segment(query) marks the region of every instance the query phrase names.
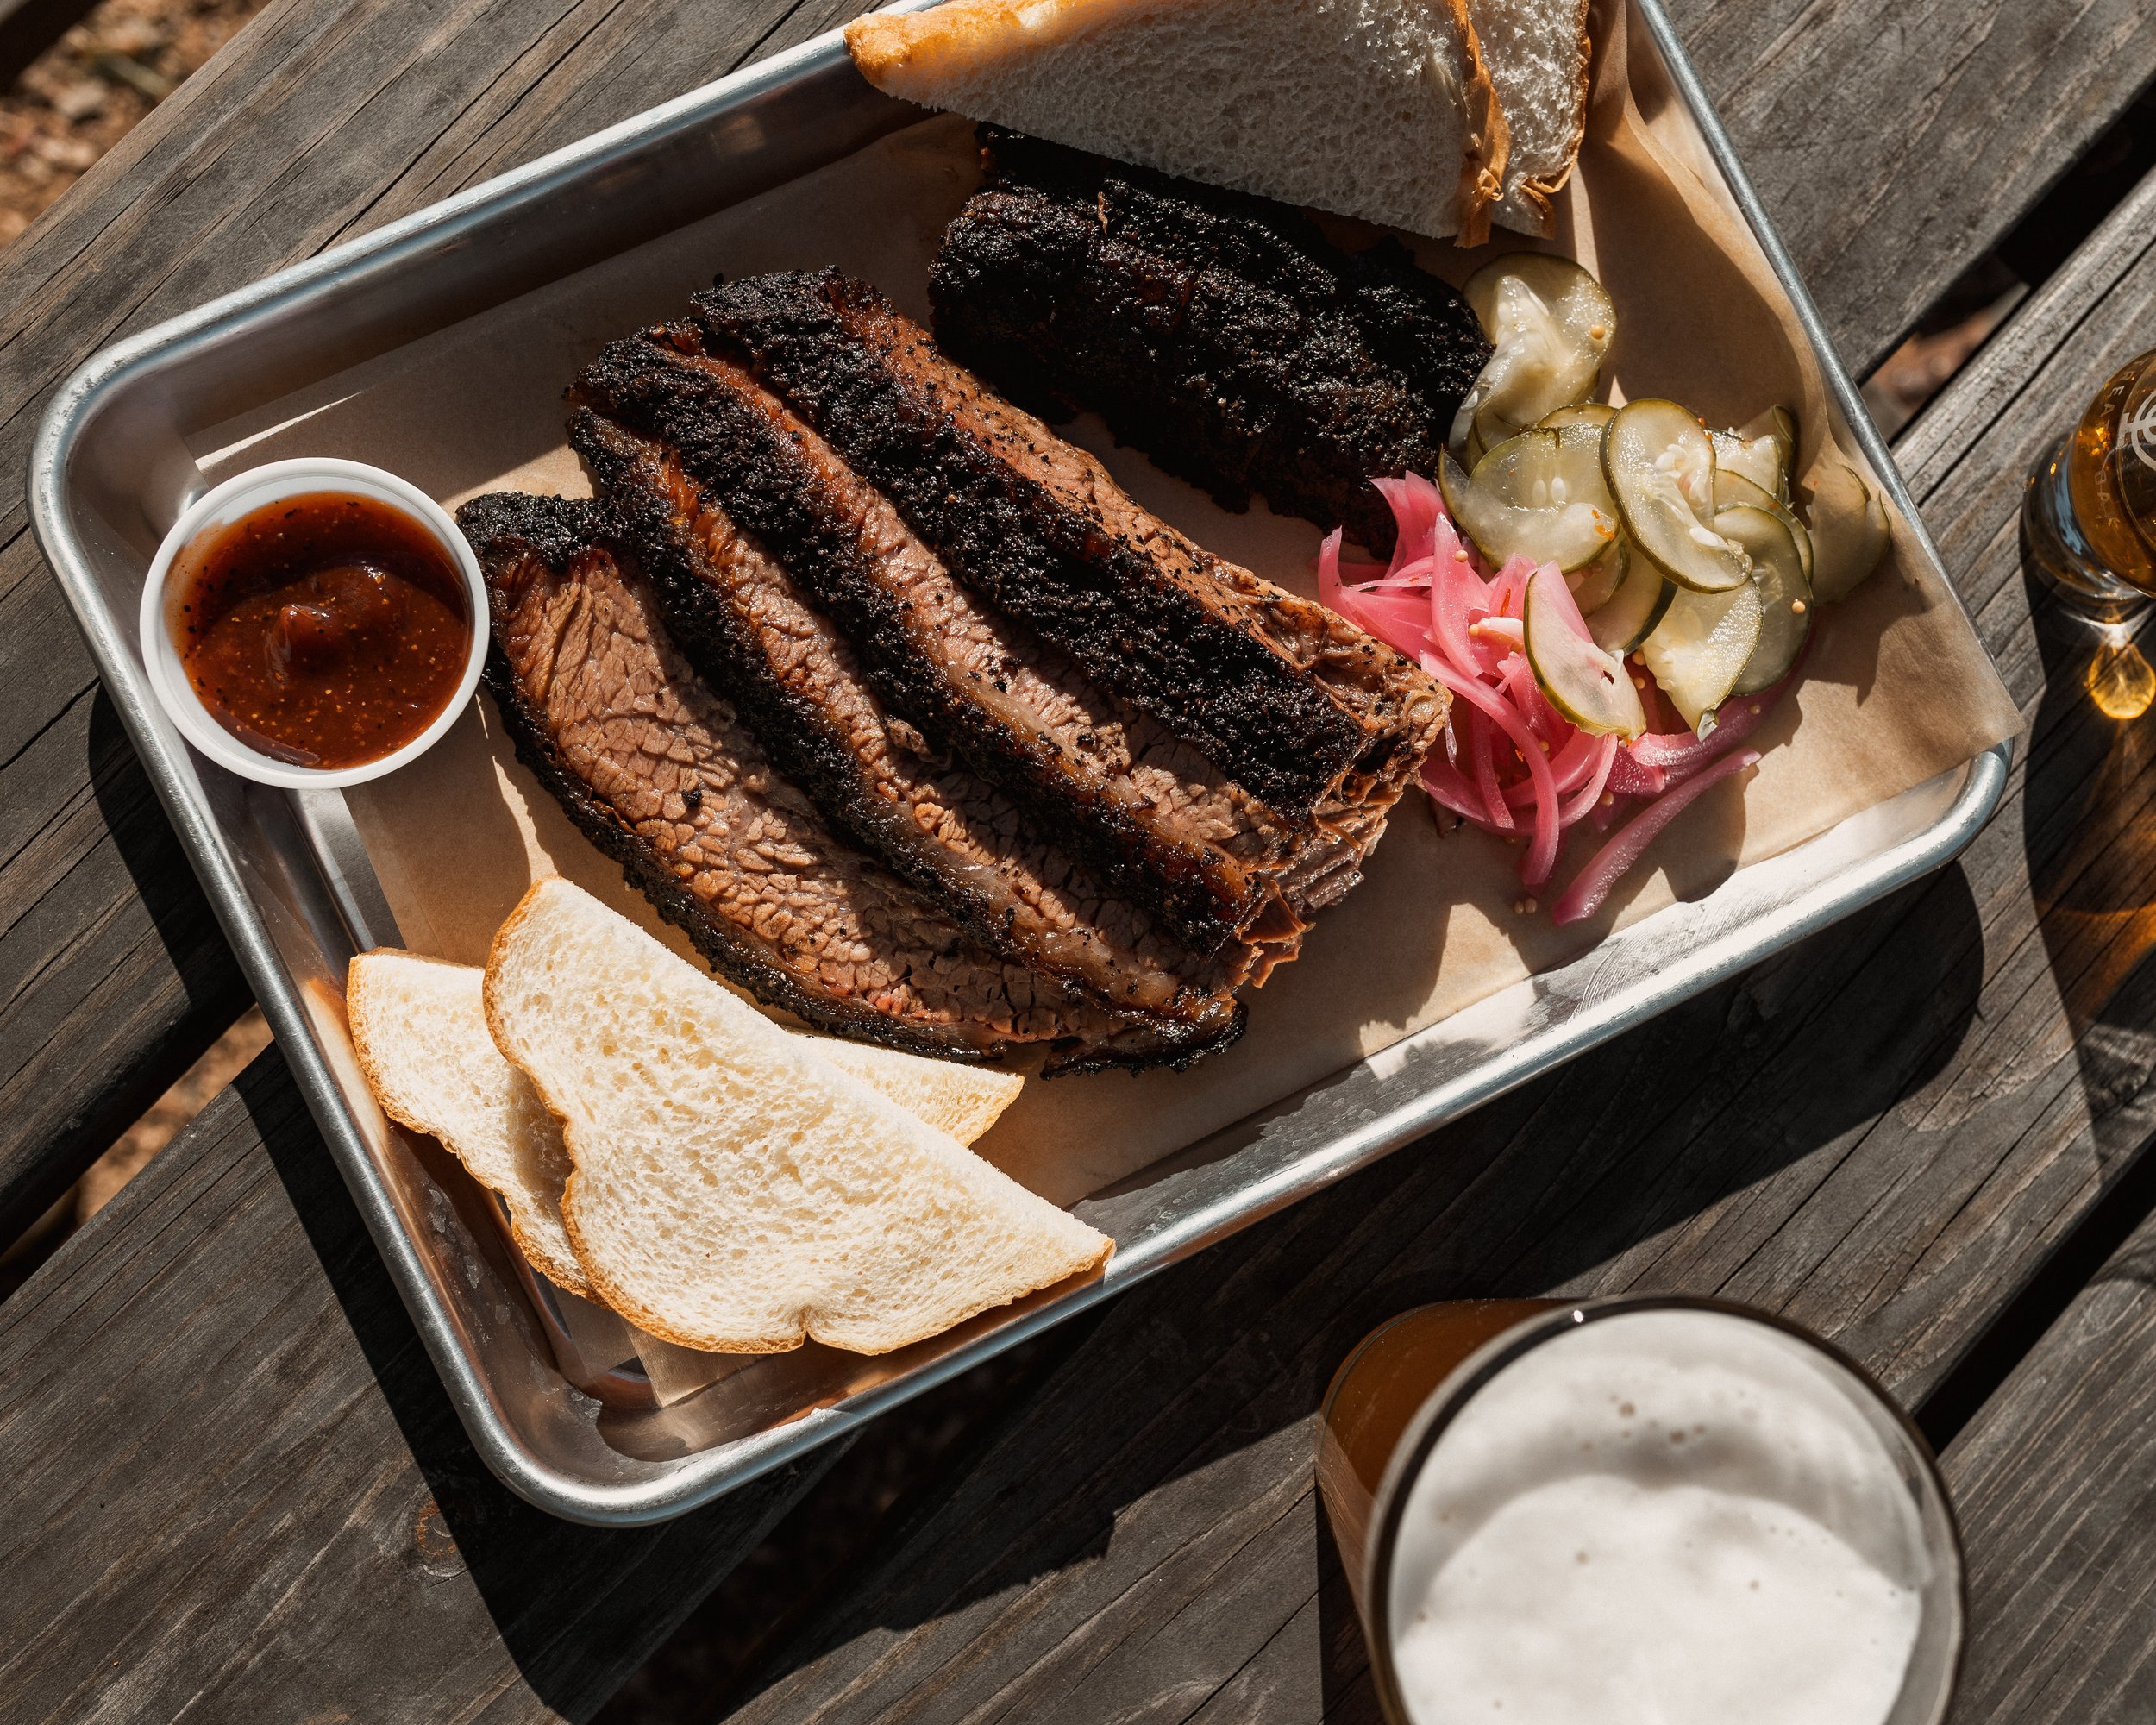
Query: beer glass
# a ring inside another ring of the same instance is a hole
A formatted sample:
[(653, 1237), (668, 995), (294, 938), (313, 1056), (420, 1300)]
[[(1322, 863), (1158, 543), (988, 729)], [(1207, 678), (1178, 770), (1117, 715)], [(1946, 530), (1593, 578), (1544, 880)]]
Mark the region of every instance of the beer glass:
[[(1739, 1472), (1752, 1488), (1808, 1502), (1789, 1458), (1827, 1452), (1804, 1446), (1822, 1430), (1873, 1472), (1866, 1490), (1851, 1489), (1846, 1472), (1826, 1475), (1815, 1496), (1838, 1509), (1860, 1545), (1882, 1521), (1898, 1522), (1909, 1559), (1896, 1596), (1909, 1652), (1896, 1689), (1892, 1665), (1876, 1657), (1869, 1693), (1878, 1699), (1865, 1717), (1831, 1707), (1837, 1725), (1938, 1725), (1946, 1715), (1961, 1655), (1965, 1609), (1959, 1540), (1945, 1490), (1922, 1437), (1877, 1383), (1839, 1352), (1780, 1319), (1717, 1301), (1641, 1297), (1577, 1302), (1533, 1301), (1449, 1302), (1411, 1310), (1371, 1333), (1341, 1364), (1325, 1396), (1318, 1441), (1317, 1481), (1369, 1646), (1376, 1692), (1392, 1725), (1447, 1725), (1455, 1717), (1549, 1717), (1549, 1695), (1497, 1703), (1454, 1672), (1435, 1690), (1427, 1663), (1403, 1676), (1431, 1643), (1415, 1643), (1441, 1596), (1430, 1577), (1430, 1534), (1440, 1519), (1465, 1571), (1464, 1594), (1501, 1613), (1519, 1599), (1535, 1659), (1545, 1668), (1614, 1644), (1580, 1630), (1579, 1590), (1603, 1574), (1635, 1596), (1644, 1591), (1641, 1552), (1653, 1546), (1635, 1524), (1594, 1529), (1594, 1493), (1635, 1465), (1610, 1446), (1594, 1457), (1564, 1410), (1601, 1408), (1603, 1382), (1582, 1371), (1583, 1332), (1618, 1340), (1613, 1321), (1647, 1316), (1666, 1346), (1672, 1314), (1714, 1339), (1725, 1325), (1740, 1326), (1743, 1347), (1777, 1356), (1771, 1366), (1827, 1417), (1776, 1420), (1771, 1396), (1711, 1433), (1708, 1421), (1644, 1434), (1652, 1440), (1626, 1452), (1645, 1459), (1649, 1484), (1634, 1497), (1651, 1506), (1655, 1496), (1698, 1477), (1728, 1462), (1733, 1443), (1767, 1459)], [(1647, 1646), (1635, 1622), (1614, 1640), (1625, 1650), (1609, 1691), (1640, 1701), (1639, 1718), (1664, 1716), (1646, 1694), (1654, 1668), (1689, 1670), (1697, 1647)], [(1708, 1603), (1742, 1587), (1720, 1553), (1692, 1551), (1689, 1538), (1662, 1542), (1692, 1573), (1677, 1577), (1668, 1596), (1674, 1602), (1708, 1569), (1719, 1578)], [(1732, 1616), (1732, 1628), (1772, 1619), (1785, 1597), (1802, 1603), (1802, 1587), (1777, 1592), (1780, 1540), (1744, 1558), (1769, 1584), (1745, 1608), (1766, 1618)], [(1492, 1478), (1534, 1481), (1545, 1459), (1562, 1476), (1557, 1488), (1590, 1496), (1540, 1501), (1539, 1517), (1504, 1519), (1526, 1495), (1485, 1489)], [(1681, 1405), (1664, 1385), (1639, 1382), (1639, 1410), (1613, 1392), (1602, 1416), (1646, 1425), (1652, 1404)], [(1563, 1587), (1545, 1590), (1532, 1570), (1532, 1528), (1554, 1525), (1564, 1546), (1546, 1570)], [(1671, 1355), (1697, 1398), (1700, 1364), (1713, 1364), (1714, 1347)], [(1633, 1559), (1588, 1569), (1596, 1531), (1611, 1534), (1603, 1546)], [(1462, 1626), (1470, 1647), (1501, 1638), (1515, 1620), (1508, 1615), (1493, 1636), (1486, 1622)], [(1718, 1523), (1694, 1508), (1687, 1535)], [(1600, 1704), (1590, 1710), (1599, 1719), (1635, 1716)], [(1526, 1379), (1539, 1377), (1539, 1400), (1520, 1398)], [(1511, 1427), (1489, 1413), (1509, 1396)], [(1642, 1326), (1633, 1321), (1623, 1346), (1638, 1346)], [(1449, 1697), (1432, 1712), (1430, 1694)], [(1576, 1700), (1555, 1716), (1576, 1715)]]
[(2156, 593), (2156, 349), (2123, 367), (2105, 384), (2075, 426), (2028, 478), (2021, 518), (2025, 555), (2075, 608), (2098, 621), (2117, 623), (2140, 610)]

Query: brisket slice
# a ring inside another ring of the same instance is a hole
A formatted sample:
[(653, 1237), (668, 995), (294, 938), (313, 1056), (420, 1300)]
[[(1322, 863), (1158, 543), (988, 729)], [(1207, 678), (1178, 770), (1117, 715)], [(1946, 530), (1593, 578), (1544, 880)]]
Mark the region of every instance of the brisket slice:
[[(1305, 854), (1332, 844), (1279, 820), (1145, 715), (1117, 706), (1062, 656), (971, 596), (907, 527), (888, 501), (850, 470), (822, 439), (734, 362), (698, 354), (693, 329), (615, 343), (579, 378), (574, 395), (672, 447), (698, 486), (779, 558), (813, 605), (834, 620), (861, 652), (862, 677), (887, 706), (1015, 799), (1057, 845), (1089, 861), (1114, 891), (1154, 913), (1175, 937), (1201, 957), (1219, 953), (1234, 973), (1292, 957), (1308, 906), (1295, 900), (1294, 883), (1319, 870)], [(1255, 941), (1263, 952), (1232, 957), (1241, 940)]]
[(938, 339), (947, 351), (1031, 405), (1100, 411), (1117, 436), (1238, 511), (1257, 492), (1276, 511), (1335, 526), (1382, 555), (1394, 544), (1394, 519), (1369, 479), (1435, 471), (1459, 402), (1492, 351), (1471, 310), (1448, 284), (1420, 270), (1394, 238), (1351, 255), (1331, 243), (1302, 213), (1262, 198), (1200, 185), (995, 128), (981, 128), (990, 181), (949, 227), (930, 280)]
[(1181, 1058), (1152, 1031), (1071, 1001), (1024, 966), (1000, 962), (968, 944), (940, 910), (893, 875), (840, 844), (796, 789), (777, 775), (730, 706), (698, 680), (667, 641), (643, 581), (619, 550), (606, 512), (589, 503), (498, 493), (465, 505), (458, 518), (486, 572), (492, 612), (487, 683), (519, 756), (577, 825), (728, 979), (820, 1030), (925, 1053), (980, 1059), (1044, 1043), (1062, 1056), (1057, 1071)]
[(1289, 821), (1304, 821), (1355, 786), (1389, 786), (1388, 806), (1441, 730), (1447, 699), (1440, 687), (1401, 656), (1327, 612), (1206, 553), (1131, 501), (1095, 461), (984, 389), (868, 285), (830, 272), (749, 278), (697, 296), (699, 318), (716, 350), (741, 357), (862, 475), (889, 497), (908, 524), (967, 586), (1067, 652), (1082, 671), (1200, 750), (1219, 769)]
[(669, 633), (713, 687), (724, 693), (787, 778), (813, 797), (827, 822), (943, 904), (972, 940), (1193, 1050), (1232, 1039), (1241, 1026), (1232, 990), (1251, 969), (1248, 948), (1213, 967), (1161, 936), (1148, 917), (1105, 894), (1057, 850), (1028, 831), (1013, 806), (962, 766), (933, 760), (918, 732), (888, 717), (865, 683), (853, 649), (805, 598), (789, 574), (705, 493), (674, 448), (584, 408), (572, 417), (570, 442), (588, 465), (658, 599)]

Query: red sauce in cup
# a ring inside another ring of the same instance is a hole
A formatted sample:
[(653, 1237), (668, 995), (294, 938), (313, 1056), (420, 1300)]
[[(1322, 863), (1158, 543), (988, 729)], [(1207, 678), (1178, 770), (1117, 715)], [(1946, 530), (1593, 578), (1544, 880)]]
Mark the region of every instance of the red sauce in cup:
[(328, 769), (361, 765), (395, 752), (422, 733), (454, 698), (467, 662), (475, 624), (460, 567), (424, 525), (392, 505), (361, 494), (326, 491), (287, 497), (197, 536), (177, 558), (172, 575), (179, 597), (174, 641), (190, 684), (211, 716), (248, 746), (278, 761)]

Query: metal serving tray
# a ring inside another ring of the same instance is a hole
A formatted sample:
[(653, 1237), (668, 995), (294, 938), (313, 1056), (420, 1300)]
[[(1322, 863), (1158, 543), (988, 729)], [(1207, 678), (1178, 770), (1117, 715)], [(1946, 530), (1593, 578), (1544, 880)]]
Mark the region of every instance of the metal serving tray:
[[(153, 700), (137, 646), (137, 597), (160, 536), (204, 486), (186, 437), (838, 159), (918, 116), (860, 79), (834, 34), (735, 75), (104, 351), (67, 381), (42, 423), (28, 480), (34, 530), (78, 618), (104, 681), (255, 989), (278, 1040), (479, 1451), (511, 1487), (542, 1508), (588, 1523), (642, 1523), (680, 1514), (1344, 1175), (1951, 860), (1997, 806), (2008, 776), (2005, 745), (1610, 938), (1579, 961), (1512, 988), (1175, 1155), (1076, 1208), (1119, 1244), (1105, 1277), (1072, 1291), (1046, 1293), (893, 1356), (867, 1359), (814, 1347), (759, 1360), (671, 1407), (584, 1395), (563, 1377), (547, 1339), (559, 1319), (506, 1248), (479, 1193), (433, 1145), (384, 1126), (354, 1065), (339, 1005), (348, 957), (396, 934), (382, 894), (337, 795), (289, 795), (245, 784), (192, 754)], [(1847, 425), (1921, 537), (1921, 524), (1656, 0), (1632, 0), (1633, 63), (1656, 53), (1802, 317)]]

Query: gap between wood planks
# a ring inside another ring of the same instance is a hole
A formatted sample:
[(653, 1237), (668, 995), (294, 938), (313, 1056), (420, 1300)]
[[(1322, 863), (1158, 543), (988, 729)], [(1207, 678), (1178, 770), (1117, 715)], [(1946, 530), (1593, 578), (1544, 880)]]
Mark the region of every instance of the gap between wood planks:
[[(2013, 1308), (2003, 1316), (1969, 1363), (1948, 1379), (1926, 1404), (1925, 1417), (1935, 1442), (1943, 1444), (2021, 1351), (2012, 1338), (2033, 1339), (2082, 1284), (2088, 1273), (2156, 1202), (2156, 1162), (2149, 1162), (2107, 1195)], [(2014, 241), (2044, 216), (2054, 242), (2061, 228), (2049, 203), (2001, 246), (1994, 260), (2015, 250)], [(2084, 203), (2090, 199), (2087, 179), (2102, 180), (2103, 174), (2083, 175), (2077, 168), (2065, 184)], [(1997, 1371), (1989, 1377), (1971, 1369), (1977, 1361), (2002, 1358)], [(1927, 317), (1914, 342), (1936, 338), (1935, 319)], [(2146, 96), (2122, 128), (2140, 115), (2146, 127), (2149, 100)], [(2152, 142), (2145, 131), (2128, 132), (2129, 146)], [(896, 1513), (887, 1497), (874, 1506), (878, 1515)], [(2108, 136), (2088, 160), (2102, 157), (2116, 139)], [(1945, 326), (1966, 341), (1966, 325)], [(954, 1465), (946, 1453), (938, 1452), (937, 1465)], [(2087, 223), (2090, 228), (2110, 205), (2107, 202)], [(1977, 344), (1971, 342), (1962, 355), (1964, 363)], [(1075, 1342), (1081, 1332), (1072, 1329), (1066, 1339)], [(2006, 266), (2017, 273), (2022, 265)], [(755, 1567), (752, 1558), (743, 1570)]]

